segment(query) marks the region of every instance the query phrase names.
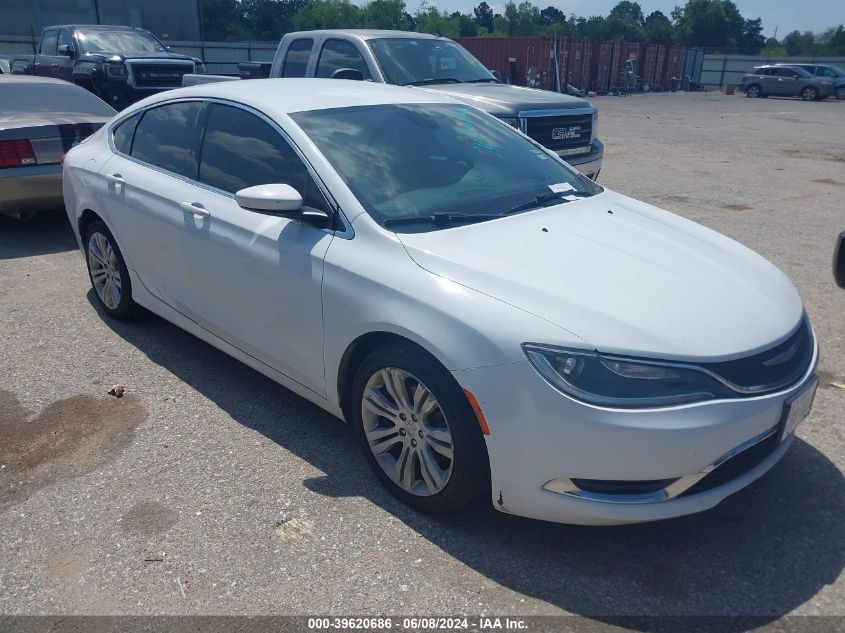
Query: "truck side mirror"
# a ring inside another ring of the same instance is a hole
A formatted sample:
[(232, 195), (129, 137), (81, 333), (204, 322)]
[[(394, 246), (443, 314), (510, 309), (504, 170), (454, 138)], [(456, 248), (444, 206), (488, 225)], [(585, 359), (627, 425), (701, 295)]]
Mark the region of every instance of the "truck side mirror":
[(833, 267), (833, 271), (836, 282), (841, 288), (845, 289), (845, 230), (837, 238), (834, 252)]
[(75, 47), (71, 44), (63, 44), (58, 46), (57, 53), (58, 55), (62, 55), (70, 57), (74, 57), (75, 53)]
[(490, 71), (494, 78), (498, 81), (504, 83), (503, 77), (499, 71), (490, 69)]
[(350, 80), (363, 81), (364, 77), (363, 73), (359, 70), (351, 68), (339, 68), (334, 71), (331, 76), (332, 79), (345, 79)]

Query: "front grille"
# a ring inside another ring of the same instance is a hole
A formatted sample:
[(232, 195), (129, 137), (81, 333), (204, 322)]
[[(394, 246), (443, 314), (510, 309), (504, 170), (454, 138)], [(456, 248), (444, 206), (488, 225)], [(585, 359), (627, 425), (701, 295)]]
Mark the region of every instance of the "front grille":
[(740, 388), (756, 394), (776, 391), (798, 382), (808, 370), (812, 361), (814, 349), (813, 337), (809, 321), (805, 315), (797, 330), (785, 341), (766, 351), (736, 360), (713, 363), (701, 363), (701, 367), (714, 373)]
[(695, 484), (681, 494), (680, 496), (686, 496), (706, 491), (730, 482), (750, 471), (761, 463), (774, 452), (779, 445), (779, 431), (774, 431), (771, 435), (734, 456), (718, 466)]
[(135, 87), (177, 88), (182, 86), (182, 75), (193, 72), (194, 68), (192, 63), (188, 62), (183, 64), (132, 64), (132, 70)]
[(580, 114), (571, 116), (561, 115), (542, 117), (525, 117), (526, 134), (539, 143), (552, 150), (569, 150), (575, 148), (583, 148), (583, 151), (588, 151), (590, 147), (592, 138), (592, 114)]

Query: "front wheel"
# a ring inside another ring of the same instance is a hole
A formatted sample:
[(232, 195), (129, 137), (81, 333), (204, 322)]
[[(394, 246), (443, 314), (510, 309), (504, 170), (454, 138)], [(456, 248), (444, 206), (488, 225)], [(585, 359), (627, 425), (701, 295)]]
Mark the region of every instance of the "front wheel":
[(489, 466), (481, 430), (467, 398), (449, 373), (433, 359), (410, 347), (390, 346), (374, 351), (363, 361), (356, 374), (352, 389), (352, 418), (368, 461), (375, 473), (392, 494), (410, 506), (427, 513), (448, 513), (464, 508), (489, 489)]
[(91, 222), (85, 233), (84, 239), (89, 276), (99, 304), (108, 315), (119, 320), (131, 319), (140, 313), (140, 308), (131, 298), (131, 282), (125, 262), (112, 234), (101, 220)]
[(818, 89), (812, 86), (808, 86), (801, 90), (800, 98), (805, 101), (814, 101), (818, 99), (819, 93)]
[(836, 95), (837, 99), (844, 100), (845, 100), (845, 85), (838, 87), (836, 91)]
[(758, 98), (762, 96), (762, 91), (760, 87), (755, 84), (750, 84), (746, 89), (746, 96), (750, 98)]

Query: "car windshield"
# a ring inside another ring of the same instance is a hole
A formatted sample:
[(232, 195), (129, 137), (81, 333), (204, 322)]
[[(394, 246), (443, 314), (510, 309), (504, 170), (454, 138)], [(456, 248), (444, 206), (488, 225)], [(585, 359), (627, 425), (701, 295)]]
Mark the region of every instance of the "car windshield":
[(0, 120), (21, 119), (23, 115), (41, 115), (45, 113), (61, 114), (88, 115), (99, 117), (112, 117), (117, 113), (106, 103), (91, 93), (84, 89), (69, 83), (7, 82), (0, 81)]
[(370, 39), (369, 44), (381, 68), (387, 83), (401, 85), (470, 82), (497, 82), (490, 72), (474, 57), (465, 49), (456, 43), (449, 40), (416, 38)]
[(97, 29), (78, 33), (78, 39), (83, 52), (88, 53), (107, 52), (118, 53), (139, 52), (165, 52), (167, 48), (150, 33), (141, 29), (111, 31)]
[(432, 221), (435, 216), (457, 218), (466, 221), (489, 219), (527, 205), (525, 209), (563, 202), (562, 198), (544, 199), (551, 193), (577, 192), (580, 197), (600, 192), (601, 188), (506, 124), (483, 112), (458, 104), (396, 104), (340, 108), (292, 113), (291, 117), (304, 130), (335, 169), (369, 214), (380, 224), (406, 232), (428, 231), (450, 225)]

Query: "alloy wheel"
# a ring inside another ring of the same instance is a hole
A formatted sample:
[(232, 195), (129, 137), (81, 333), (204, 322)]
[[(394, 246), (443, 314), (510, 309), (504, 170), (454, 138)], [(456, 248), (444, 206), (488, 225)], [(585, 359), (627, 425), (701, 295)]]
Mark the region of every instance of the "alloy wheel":
[(119, 306), (122, 294), (122, 286), (121, 273), (116, 254), (109, 240), (103, 233), (95, 232), (90, 235), (88, 246), (88, 265), (94, 287), (100, 299), (107, 308), (114, 311)]
[(752, 98), (756, 98), (760, 96), (760, 88), (755, 85), (753, 85), (747, 88), (746, 94), (747, 96)]
[(365, 386), (361, 405), (363, 428), (368, 446), (379, 465), (388, 477), (405, 491), (418, 496), (432, 496), (443, 490), (450, 478), (454, 461), (454, 448), (450, 428), (440, 405), (431, 390), (410, 372), (394, 367), (385, 367), (373, 374)]
[(801, 98), (806, 101), (812, 101), (816, 99), (818, 95), (818, 91), (812, 87), (808, 87), (803, 90), (801, 94)]

